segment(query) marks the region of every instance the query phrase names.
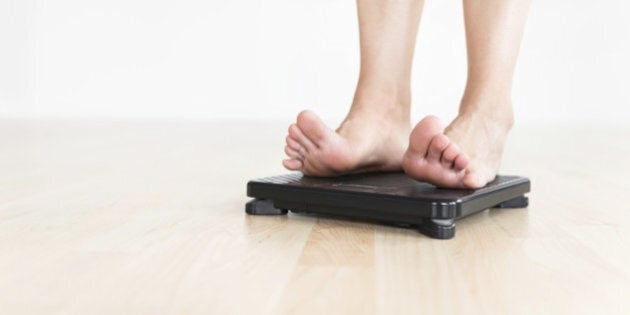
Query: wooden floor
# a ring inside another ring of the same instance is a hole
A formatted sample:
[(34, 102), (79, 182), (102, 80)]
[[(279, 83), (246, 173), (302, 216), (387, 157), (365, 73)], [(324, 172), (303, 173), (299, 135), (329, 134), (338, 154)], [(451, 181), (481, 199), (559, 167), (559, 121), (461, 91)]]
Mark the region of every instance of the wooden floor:
[(280, 165), (286, 124), (238, 123), (188, 123), (0, 121), (0, 312), (4, 314), (40, 313), (89, 314), (404, 314), (630, 314), (630, 127), (618, 126), (516, 126), (508, 145), (502, 173), (528, 176), (533, 181), (529, 209), (486, 211), (458, 222), (456, 238), (447, 241), (430, 239), (415, 231), (370, 223), (342, 221), (290, 214), (286, 217), (251, 217), (244, 214), (246, 180), (284, 173)]

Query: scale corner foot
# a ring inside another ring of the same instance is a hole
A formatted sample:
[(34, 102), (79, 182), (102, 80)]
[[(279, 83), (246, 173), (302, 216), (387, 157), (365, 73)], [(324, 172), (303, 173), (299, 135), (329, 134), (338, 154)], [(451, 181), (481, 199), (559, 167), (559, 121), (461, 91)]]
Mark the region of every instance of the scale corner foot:
[(246, 203), (245, 208), (245, 213), (252, 215), (284, 215), (288, 213), (289, 210), (276, 208), (272, 200), (264, 199), (254, 199)]

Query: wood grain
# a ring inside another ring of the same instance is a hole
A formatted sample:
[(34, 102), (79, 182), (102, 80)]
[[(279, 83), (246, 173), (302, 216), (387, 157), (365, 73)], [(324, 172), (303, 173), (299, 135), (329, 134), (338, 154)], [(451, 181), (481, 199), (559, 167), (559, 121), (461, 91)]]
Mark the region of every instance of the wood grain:
[(4, 314), (253, 314), (453, 314), (630, 314), (630, 164), (630, 128), (626, 126), (516, 126), (508, 145), (501, 173), (530, 176), (532, 183), (529, 209), (490, 210), (457, 222), (457, 237), (447, 241), (429, 239), (416, 231), (366, 222), (346, 221), (302, 215), (252, 217), (244, 215), (245, 186), (248, 179), (284, 173), (280, 165), (286, 124), (242, 122), (207, 123), (1, 120), (0, 126), (0, 312)]

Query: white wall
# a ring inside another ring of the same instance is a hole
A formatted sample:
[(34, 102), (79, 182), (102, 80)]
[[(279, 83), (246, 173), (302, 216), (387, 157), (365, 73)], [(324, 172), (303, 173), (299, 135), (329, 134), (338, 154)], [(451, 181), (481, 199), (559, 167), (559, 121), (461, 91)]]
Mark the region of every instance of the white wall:
[[(178, 1), (120, 0), (98, 1), (74, 0), (1, 0), (0, 5), (0, 117), (24, 117), (202, 118), (292, 119), (301, 108), (311, 107), (332, 122), (340, 120), (349, 105), (358, 72), (358, 41), (355, 5), (352, 0), (240, 0), (182, 0)], [(621, 0), (591, 1), (581, 0), (550, 1), (534, 0), (519, 63), (514, 97), (519, 122), (629, 122), (630, 94), (630, 35), (629, 2)], [(465, 57), (461, 1), (427, 0), (419, 37), (414, 73), (414, 115), (416, 119), (431, 112), (449, 118), (455, 114), (465, 77)]]

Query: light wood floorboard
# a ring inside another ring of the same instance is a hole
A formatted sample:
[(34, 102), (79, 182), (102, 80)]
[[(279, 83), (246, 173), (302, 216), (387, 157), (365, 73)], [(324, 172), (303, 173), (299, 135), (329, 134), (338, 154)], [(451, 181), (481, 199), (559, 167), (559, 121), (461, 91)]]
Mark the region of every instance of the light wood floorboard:
[(630, 126), (516, 126), (508, 144), (502, 173), (529, 176), (533, 182), (529, 209), (490, 210), (457, 222), (457, 237), (447, 241), (429, 239), (415, 231), (364, 222), (338, 220), (291, 214), (278, 217), (251, 217), (244, 214), (245, 188), (248, 179), (286, 173), (280, 166), (286, 124), (276, 123), (234, 122), (208, 123), (0, 120), (0, 314), (251, 314), (454, 314), (630, 314)]

